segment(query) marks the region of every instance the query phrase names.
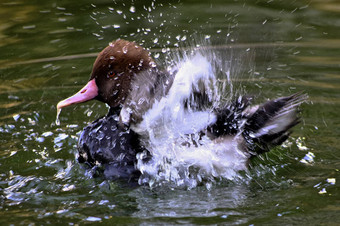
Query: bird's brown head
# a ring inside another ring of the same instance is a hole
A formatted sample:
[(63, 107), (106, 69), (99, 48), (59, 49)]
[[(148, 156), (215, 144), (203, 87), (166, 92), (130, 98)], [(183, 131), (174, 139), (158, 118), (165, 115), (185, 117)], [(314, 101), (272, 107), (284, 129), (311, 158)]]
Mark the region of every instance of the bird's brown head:
[(92, 72), (88, 83), (76, 94), (58, 103), (57, 108), (59, 109), (73, 104), (87, 101), (92, 99), (96, 99), (106, 103), (111, 107), (116, 107), (123, 103), (130, 90), (131, 79), (141, 71), (149, 69), (155, 66), (154, 62), (150, 56), (148, 51), (135, 43), (124, 40), (118, 40), (111, 43), (103, 50), (99, 54), (94, 63)]

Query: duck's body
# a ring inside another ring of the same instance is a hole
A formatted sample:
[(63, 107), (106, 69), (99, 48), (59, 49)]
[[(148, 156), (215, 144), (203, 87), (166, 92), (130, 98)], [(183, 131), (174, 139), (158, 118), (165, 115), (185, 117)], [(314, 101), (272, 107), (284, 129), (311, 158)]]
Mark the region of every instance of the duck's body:
[[(250, 157), (269, 150), (270, 148), (280, 144), (288, 138), (291, 128), (298, 123), (297, 108), (303, 101), (306, 96), (297, 94), (267, 102), (262, 105), (251, 107), (252, 98), (242, 97), (221, 107), (214, 106), (216, 101), (214, 88), (215, 80), (210, 65), (206, 60), (198, 59), (191, 62), (201, 66), (196, 70), (186, 64), (182, 65), (175, 73), (160, 72), (150, 57), (147, 51), (133, 43), (122, 40), (118, 40), (103, 50), (97, 58), (89, 83), (79, 92), (74, 96), (59, 103), (58, 108), (96, 98), (106, 103), (111, 107), (108, 115), (93, 122), (83, 130), (79, 140), (79, 161), (87, 163), (91, 166), (99, 164), (104, 165), (104, 176), (111, 179), (124, 178), (131, 180), (139, 178), (141, 173), (149, 173), (147, 167), (154, 164), (159, 155), (158, 148), (168, 148), (169, 155), (160, 156), (164, 159), (178, 158), (182, 164), (200, 168), (208, 173), (224, 170), (229, 167), (235, 170), (245, 170)], [(206, 158), (211, 158), (209, 168), (205, 164)], [(187, 146), (187, 150), (182, 149)]]
[(106, 178), (115, 180), (121, 178), (133, 181), (140, 176), (140, 172), (136, 168), (136, 154), (140, 152), (146, 151), (140, 143), (138, 134), (130, 130), (128, 130), (119, 126), (119, 112), (112, 111), (107, 115), (96, 120), (84, 128), (79, 138), (78, 145), (79, 156), (77, 160), (81, 163), (85, 163), (91, 167), (102, 166), (101, 170)]

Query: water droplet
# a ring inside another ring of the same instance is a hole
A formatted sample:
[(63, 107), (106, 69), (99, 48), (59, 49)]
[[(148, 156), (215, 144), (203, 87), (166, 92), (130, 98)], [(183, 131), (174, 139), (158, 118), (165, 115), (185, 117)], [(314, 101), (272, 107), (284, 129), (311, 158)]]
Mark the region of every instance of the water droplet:
[(41, 133), (41, 136), (46, 137), (53, 135), (54, 134), (50, 131), (46, 132), (45, 131), (42, 135)]
[(87, 112), (86, 110), (86, 114), (89, 118), (92, 114), (94, 112), (92, 110), (88, 110)]
[(62, 214), (68, 212), (68, 210), (64, 209), (63, 210), (59, 210), (55, 213), (59, 214)]
[(75, 189), (75, 185), (73, 185), (65, 184), (62, 189), (62, 191), (66, 191), (64, 192), (69, 191), (70, 191)]
[(335, 185), (336, 181), (336, 178), (327, 178), (327, 183), (332, 184), (330, 185)]
[(323, 189), (318, 192), (320, 194), (326, 194), (327, 192), (325, 188), (321, 188)]
[(20, 115), (19, 114), (15, 114), (14, 116), (13, 114), (13, 118), (16, 122), (20, 117)]
[(102, 200), (97, 204), (100, 205), (104, 205), (110, 202), (108, 201), (110, 200)]
[(57, 112), (55, 124), (58, 126), (60, 125), (60, 123), (59, 116), (61, 112), (61, 108), (57, 108)]
[(105, 135), (102, 131), (98, 131), (98, 134), (96, 138), (100, 141), (105, 137)]
[(122, 49), (124, 54), (126, 54), (128, 51), (127, 46), (124, 46)]
[(136, 10), (134, 6), (131, 6), (129, 10), (130, 12), (135, 13)]
[(19, 100), (19, 97), (18, 96), (10, 95), (9, 94), (8, 99), (17, 100)]
[(138, 101), (138, 105), (140, 105), (144, 103), (145, 102), (145, 98), (140, 98)]
[(23, 26), (23, 29), (35, 29), (36, 27), (36, 25), (30, 25), (26, 26)]
[(44, 142), (45, 139), (43, 137), (39, 137), (35, 139), (37, 140), (36, 141), (40, 143)]
[(94, 222), (97, 221), (101, 221), (101, 218), (95, 217), (89, 217), (84, 220)]
[(314, 163), (314, 159), (315, 157), (314, 153), (310, 152), (308, 152), (304, 157), (304, 158), (299, 161), (302, 163), (306, 164), (310, 163), (308, 164)]
[(157, 67), (156, 63), (152, 61), (152, 63), (151, 61), (149, 65), (154, 68)]

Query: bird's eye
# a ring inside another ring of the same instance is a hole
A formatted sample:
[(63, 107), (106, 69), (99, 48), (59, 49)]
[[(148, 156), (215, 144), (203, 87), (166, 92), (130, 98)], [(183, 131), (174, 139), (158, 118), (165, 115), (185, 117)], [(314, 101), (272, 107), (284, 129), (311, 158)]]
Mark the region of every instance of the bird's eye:
[(112, 71), (111, 70), (108, 74), (108, 78), (111, 78), (115, 76), (115, 73)]

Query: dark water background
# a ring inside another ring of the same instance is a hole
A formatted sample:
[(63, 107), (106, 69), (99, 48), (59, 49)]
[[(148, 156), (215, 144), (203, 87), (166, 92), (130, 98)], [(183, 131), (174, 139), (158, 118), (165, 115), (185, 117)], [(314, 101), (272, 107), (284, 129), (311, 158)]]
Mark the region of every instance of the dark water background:
[[(336, 0), (322, 1), (286, 0), (260, 1), (245, 0), (223, 1), (108, 1), (55, 1), (51, 0), (13, 1), (1, 0), (0, 7), (0, 224), (67, 224), (91, 222), (117, 224), (148, 224), (152, 223), (185, 224), (234, 224), (335, 225), (340, 224), (340, 196), (339, 192), (340, 148), (340, 3)], [(309, 103), (302, 106), (303, 121), (295, 129), (289, 143), (254, 161), (250, 170), (233, 181), (218, 181), (209, 189), (204, 185), (190, 190), (163, 188), (131, 188), (122, 183), (106, 181), (100, 178), (91, 178), (76, 160), (77, 133), (87, 124), (105, 113), (107, 109), (102, 103), (90, 102), (63, 110), (60, 127), (55, 125), (56, 107), (57, 102), (79, 90), (87, 81), (96, 54), (111, 41), (118, 38), (123, 38), (141, 43), (152, 51), (153, 57), (164, 63), (168, 58), (168, 48), (177, 52), (177, 47), (186, 47), (198, 44), (208, 44), (218, 51), (225, 51), (232, 66), (233, 77), (238, 88), (259, 96), (263, 100), (303, 90), (309, 95)], [(251, 60), (242, 58), (242, 53), (253, 52)]]

